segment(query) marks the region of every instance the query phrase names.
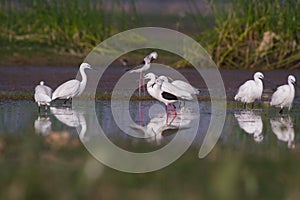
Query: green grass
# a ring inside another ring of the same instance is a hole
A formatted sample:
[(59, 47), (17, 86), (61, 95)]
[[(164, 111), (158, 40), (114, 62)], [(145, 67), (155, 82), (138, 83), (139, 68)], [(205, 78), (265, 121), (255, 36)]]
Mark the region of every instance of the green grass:
[[(14, 1), (0, 0), (0, 41), (2, 45), (0, 52), (1, 60), (6, 59), (12, 63), (16, 60), (23, 65), (30, 64), (31, 59), (27, 59), (26, 53), (34, 56), (35, 53), (50, 51), (62, 60), (68, 55), (82, 59), (99, 43), (109, 37), (124, 30), (142, 26), (159, 26), (171, 28), (188, 34), (196, 39), (211, 55), (218, 67), (229, 69), (273, 69), (284, 68), (295, 69), (300, 67), (300, 25), (299, 2), (290, 0), (286, 1), (272, 0), (261, 1), (257, 0), (250, 0), (206, 1), (212, 13), (202, 14), (196, 0), (189, 0), (190, 13), (171, 15), (144, 14), (137, 11), (134, 0), (129, 1), (121, 0), (111, 1), (109, 10), (107, 2), (100, 0), (66, 0), (62, 1), (56, 0), (47, 1), (41, 0), (34, 0)], [(188, 66), (187, 62), (179, 61), (175, 66)], [(53, 57), (49, 55), (45, 62)], [(0, 65), (6, 63), (2, 60)], [(64, 64), (62, 61), (57, 64)], [(269, 32), (269, 42), (267, 37)]]
[[(205, 46), (218, 66), (222, 68), (240, 69), (259, 68), (269, 69), (288, 68), (299, 68), (300, 54), (300, 34), (299, 30), (300, 24), (299, 1), (277, 1), (268, 0), (264, 1), (254, 0), (230, 0), (222, 3), (217, 1), (213, 1), (209, 4), (215, 19), (215, 27), (205, 32), (198, 36), (198, 41)], [(200, 13), (197, 14), (201, 17)]]
[(63, 0), (65, 1), (53, 0), (49, 1), (39, 0), (9, 1), (2, 0), (0, 3), (0, 26), (1, 30), (0, 39), (4, 45), (10, 45), (16, 43), (38, 43), (62, 51), (68, 52), (72, 51), (76, 52), (85, 53), (99, 43), (113, 34), (126, 29), (130, 26), (135, 26), (137, 22), (135, 11), (134, 3), (131, 4), (131, 12), (130, 16), (123, 10), (125, 9), (122, 1), (117, 1), (112, 4), (112, 9), (107, 11), (106, 6), (102, 0)]

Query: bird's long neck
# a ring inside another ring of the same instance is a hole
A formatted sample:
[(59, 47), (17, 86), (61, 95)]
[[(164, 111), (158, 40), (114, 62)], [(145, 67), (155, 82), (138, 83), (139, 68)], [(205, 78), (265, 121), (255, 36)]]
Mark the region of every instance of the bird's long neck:
[(80, 72), (82, 79), (81, 83), (82, 85), (86, 85), (87, 81), (87, 77), (85, 71), (84, 72), (85, 68), (80, 68)]
[(155, 77), (151, 77), (150, 81), (148, 81), (147, 86), (147, 88), (151, 87), (154, 83), (155, 85)]
[(291, 93), (294, 97), (295, 91), (295, 89), (293, 83), (289, 81), (288, 84), (290, 88)]
[(87, 77), (85, 71), (84, 72), (85, 68), (83, 67), (79, 69), (82, 79), (80, 83), (80, 85), (79, 90), (77, 95), (81, 95), (85, 88), (87, 83)]
[(261, 79), (257, 78), (254, 79), (254, 80), (256, 83), (257, 84), (261, 87), (262, 90), (263, 88), (263, 84)]

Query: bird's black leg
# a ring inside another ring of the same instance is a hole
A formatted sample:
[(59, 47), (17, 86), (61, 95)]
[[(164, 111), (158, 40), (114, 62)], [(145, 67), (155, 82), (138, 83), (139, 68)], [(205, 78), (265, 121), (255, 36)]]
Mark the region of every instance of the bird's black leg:
[(72, 98), (69, 99), (70, 104), (72, 104)]
[(283, 108), (278, 112), (281, 114), (283, 114)]
[(254, 101), (252, 104), (252, 110), (254, 107)]
[(67, 103), (68, 99), (66, 99), (63, 104), (65, 105)]
[(246, 109), (246, 103), (244, 103), (243, 108)]
[(38, 113), (40, 113), (40, 106), (38, 106)]

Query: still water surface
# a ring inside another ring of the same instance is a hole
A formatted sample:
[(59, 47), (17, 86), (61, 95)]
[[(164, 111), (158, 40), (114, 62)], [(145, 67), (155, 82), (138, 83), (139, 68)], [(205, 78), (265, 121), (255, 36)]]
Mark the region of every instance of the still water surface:
[[(266, 82), (263, 102), (259, 102), (254, 109), (243, 110), (240, 105), (230, 101), (227, 103), (226, 118), (223, 130), (217, 143), (207, 157), (199, 159), (198, 154), (211, 119), (210, 101), (199, 101), (200, 116), (185, 106), (175, 119), (169, 118), (167, 125), (163, 105), (151, 100), (137, 101), (130, 101), (130, 115), (133, 121), (126, 117), (122, 117), (122, 123), (117, 125), (111, 111), (111, 101), (96, 101), (96, 115), (73, 108), (62, 107), (59, 101), (46, 113), (38, 114), (37, 105), (31, 100), (0, 100), (0, 199), (173, 199), (300, 199), (300, 139), (299, 134), (300, 112), (299, 92), (296, 87), (296, 98), (292, 110), (282, 115), (278, 115), (278, 109), (269, 107), (267, 101), (275, 85)], [(95, 123), (100, 124), (108, 138), (121, 148), (135, 152), (148, 152), (159, 149), (172, 141), (179, 130), (190, 132), (197, 125), (196, 135), (191, 147), (175, 162), (162, 170), (144, 174), (125, 174), (109, 168), (96, 161), (85, 148), (83, 144), (93, 141), (98, 133), (91, 131)], [(25, 69), (18, 67), (2, 67), (0, 91), (24, 91), (31, 94), (35, 85), (39, 82), (41, 76), (53, 89), (63, 81), (75, 77), (78, 68), (42, 67), (29, 67)], [(228, 97), (231, 100), (239, 84), (252, 77), (253, 71), (221, 71)], [(288, 74), (295, 74), (298, 78), (300, 71), (267, 71), (264, 76), (275, 83), (284, 84)], [(99, 89), (111, 90), (115, 81), (125, 72), (117, 68), (108, 70), (104, 80), (105, 86)], [(205, 91), (205, 84), (188, 69), (180, 70), (193, 85)], [(123, 110), (121, 105), (118, 109)]]
[[(110, 101), (96, 101), (96, 119), (90, 119), (94, 116), (68, 106), (55, 106), (46, 111), (42, 111), (39, 115), (37, 111), (37, 106), (33, 101), (23, 100), (12, 101), (6, 100), (0, 102), (0, 134), (8, 136), (32, 134), (42, 137), (48, 137), (52, 134), (64, 134), (68, 133), (68, 137), (74, 139), (89, 140), (98, 134), (91, 131), (87, 131), (89, 127), (98, 122), (107, 136), (111, 140), (129, 145), (133, 142), (140, 142), (151, 147), (165, 145), (176, 135), (176, 130), (193, 128), (192, 125), (198, 125), (197, 134), (193, 144), (196, 149), (201, 145), (211, 119), (210, 103), (205, 101), (199, 103), (200, 116), (196, 116), (187, 106), (179, 108), (179, 113), (176, 117), (170, 115), (167, 123), (164, 113), (164, 107), (155, 101), (130, 101), (130, 112), (133, 122), (128, 118), (119, 116), (122, 120), (122, 124), (116, 124), (114, 117), (112, 114)], [(281, 115), (278, 114), (278, 109), (267, 107), (263, 107), (252, 109), (243, 109), (236, 107), (241, 105), (229, 102), (225, 124), (221, 135), (218, 141), (223, 145), (236, 147), (247, 146), (248, 150), (254, 150), (258, 147), (275, 147), (279, 150), (288, 148), (293, 149), (294, 154), (300, 149), (299, 138), (297, 134), (299, 131), (300, 117), (298, 105), (295, 105), (291, 112)]]

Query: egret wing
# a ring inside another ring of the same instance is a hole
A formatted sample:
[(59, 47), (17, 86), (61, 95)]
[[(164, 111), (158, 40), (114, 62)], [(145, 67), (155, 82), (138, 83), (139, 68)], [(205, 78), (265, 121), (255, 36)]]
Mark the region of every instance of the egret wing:
[(286, 100), (286, 98), (289, 94), (289, 87), (288, 85), (284, 85), (279, 87), (278, 87), (276, 91), (273, 94), (271, 98), (271, 105), (278, 105), (282, 103)]
[(35, 102), (43, 102), (47, 103), (51, 102), (51, 97), (45, 94), (41, 93), (35, 93), (34, 98), (35, 98)]
[(79, 90), (80, 82), (77, 80), (71, 80), (69, 81), (68, 81), (59, 86), (53, 93), (53, 95), (52, 99), (59, 98), (67, 98), (75, 96), (78, 92)]
[(172, 94), (178, 97), (188, 100), (192, 100), (192, 98), (191, 94), (183, 90), (168, 82), (163, 82), (161, 87), (162, 91), (164, 91)]
[(199, 90), (188, 83), (185, 82), (181, 80), (176, 80), (172, 82), (172, 84), (184, 90), (193, 94), (199, 94)]

